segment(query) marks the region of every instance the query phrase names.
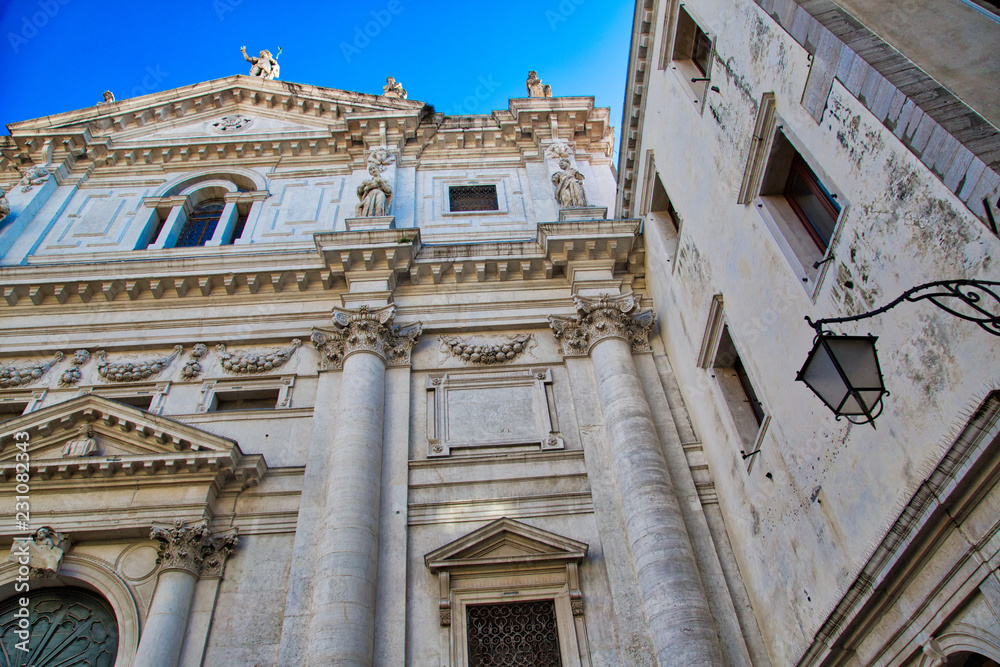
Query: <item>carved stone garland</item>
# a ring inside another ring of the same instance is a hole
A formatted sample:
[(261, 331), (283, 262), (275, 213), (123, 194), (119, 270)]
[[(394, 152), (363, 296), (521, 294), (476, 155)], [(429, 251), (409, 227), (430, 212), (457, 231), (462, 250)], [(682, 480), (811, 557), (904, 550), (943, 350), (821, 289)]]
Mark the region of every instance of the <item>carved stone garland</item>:
[(233, 353), (227, 352), (226, 345), (221, 343), (216, 346), (224, 371), (235, 374), (255, 374), (264, 373), (282, 366), (288, 361), (294, 352), (303, 342), (299, 339), (293, 339), (289, 348), (281, 350), (262, 351), (258, 352), (248, 351)]
[(629, 342), (634, 353), (649, 352), (648, 335), (655, 321), (653, 310), (640, 308), (641, 296), (631, 294), (614, 297), (604, 294), (598, 299), (574, 297), (577, 310), (577, 317), (549, 316), (550, 326), (562, 344), (565, 356), (586, 356), (595, 343), (606, 338), (617, 337)]
[(333, 313), (334, 331), (314, 330), (310, 341), (323, 355), (323, 368), (342, 368), (344, 359), (348, 354), (360, 350), (372, 351), (382, 357), (388, 365), (408, 365), (410, 361), (410, 351), (422, 333), (422, 323), (417, 323), (404, 327), (392, 325), (395, 314), (395, 306), (390, 305), (373, 311), (367, 306), (362, 306), (357, 310), (335, 307)]
[(181, 376), (186, 379), (193, 379), (199, 376), (203, 369), (199, 362), (208, 352), (208, 348), (205, 344), (199, 343), (194, 346), (188, 360), (181, 369)]
[(14, 388), (27, 385), (43, 377), (48, 370), (55, 364), (62, 360), (65, 355), (60, 351), (55, 353), (53, 360), (42, 363), (37, 363), (27, 366), (16, 366), (0, 367), (0, 388)]
[(493, 343), (478, 342), (456, 337), (439, 337), (443, 349), (467, 363), (477, 365), (495, 365), (507, 363), (519, 356), (529, 345), (532, 340), (532, 334), (522, 334), (505, 341)]
[(196, 576), (213, 577), (222, 577), (226, 558), (233, 552), (238, 544), (237, 532), (236, 528), (214, 536), (209, 532), (207, 519), (189, 526), (179, 519), (171, 526), (152, 526), (149, 539), (159, 540), (157, 562), (164, 569), (178, 569), (188, 571)]
[(98, 372), (102, 379), (109, 382), (132, 382), (145, 380), (157, 374), (172, 363), (184, 348), (180, 345), (176, 345), (172, 354), (168, 357), (138, 361), (127, 361), (109, 362), (105, 351), (100, 350), (95, 353), (97, 360)]
[(22, 181), (25, 184), (21, 188), (21, 192), (28, 192), (32, 190), (33, 186), (41, 185), (50, 178), (50, 172), (45, 167), (34, 166), (26, 168), (22, 171), (23, 176)]
[(89, 361), (91, 357), (90, 351), (84, 349), (80, 349), (75, 352), (72, 360), (72, 365), (63, 372), (60, 377), (59, 382), (60, 386), (70, 386), (79, 382), (82, 378), (82, 374), (81, 367)]

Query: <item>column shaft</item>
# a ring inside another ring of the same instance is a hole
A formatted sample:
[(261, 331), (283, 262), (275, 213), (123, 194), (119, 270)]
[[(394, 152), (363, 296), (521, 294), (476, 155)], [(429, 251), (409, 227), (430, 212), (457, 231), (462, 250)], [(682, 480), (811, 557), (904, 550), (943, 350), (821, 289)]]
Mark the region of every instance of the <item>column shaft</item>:
[(723, 664), (721, 648), (691, 544), (660, 446), (649, 406), (637, 372), (629, 342), (611, 336), (596, 343), (590, 351), (616, 479), (625, 515), (627, 537), (631, 547), (645, 611), (659, 665), (717, 666)]
[(146, 667), (177, 667), (187, 626), (190, 609), (198, 576), (188, 570), (170, 569), (160, 572), (147, 620), (143, 629), (136, 655), (134, 664)]
[(381, 356), (370, 352), (355, 352), (344, 360), (342, 381), (332, 448), (328, 457), (329, 479), (316, 567), (308, 657), (310, 665), (373, 665), (375, 615), (385, 384), (385, 365)]

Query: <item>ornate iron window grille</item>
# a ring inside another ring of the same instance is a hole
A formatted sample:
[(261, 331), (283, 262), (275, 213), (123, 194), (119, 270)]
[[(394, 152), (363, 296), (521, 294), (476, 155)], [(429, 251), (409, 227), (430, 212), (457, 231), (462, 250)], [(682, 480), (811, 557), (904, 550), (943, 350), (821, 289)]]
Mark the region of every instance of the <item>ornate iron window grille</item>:
[(453, 186), (449, 188), (450, 211), (454, 212), (471, 211), (499, 211), (496, 185), (478, 185), (476, 186)]
[(469, 662), (469, 667), (562, 667), (559, 645), (554, 600), (541, 600), (509, 603), (470, 605), (466, 607)]

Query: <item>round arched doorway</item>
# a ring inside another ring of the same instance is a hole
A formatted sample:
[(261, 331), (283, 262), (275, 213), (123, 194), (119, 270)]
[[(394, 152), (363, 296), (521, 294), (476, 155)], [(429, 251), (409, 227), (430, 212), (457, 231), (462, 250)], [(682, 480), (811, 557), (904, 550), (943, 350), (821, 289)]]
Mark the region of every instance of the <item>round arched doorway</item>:
[[(0, 663), (5, 667), (113, 667), (118, 651), (118, 628), (114, 613), (108, 603), (90, 591), (77, 588), (46, 588), (15, 596), (0, 603)], [(16, 633), (18, 626), (19, 598), (25, 596), (29, 599), (30, 637), (26, 652), (17, 648), (20, 639)]]

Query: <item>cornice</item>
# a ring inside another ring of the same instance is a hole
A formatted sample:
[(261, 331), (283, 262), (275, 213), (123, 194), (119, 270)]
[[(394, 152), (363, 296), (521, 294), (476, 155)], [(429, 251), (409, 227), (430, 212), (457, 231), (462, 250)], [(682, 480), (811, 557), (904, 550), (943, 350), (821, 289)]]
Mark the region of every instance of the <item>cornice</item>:
[(349, 273), (370, 271), (394, 273), (397, 284), (484, 283), (551, 279), (572, 260), (611, 260), (619, 269), (642, 277), (645, 251), (640, 239), (640, 220), (596, 220), (538, 224), (536, 239), (478, 244), (422, 245), (419, 228), (314, 234), (314, 252), (302, 247), (294, 251), (263, 250), (252, 245), (210, 249), (184, 249), (110, 254), (69, 262), (0, 267), (0, 308), (161, 299), (269, 295), (343, 289)]
[(633, 215), (632, 197), (636, 182), (636, 156), (640, 146), (645, 110), (647, 75), (653, 36), (652, 22), (657, 12), (657, 0), (636, 0), (632, 35), (630, 45), (624, 108), (620, 136), (618, 177), (619, 181), (616, 209), (617, 216), (626, 217)]

